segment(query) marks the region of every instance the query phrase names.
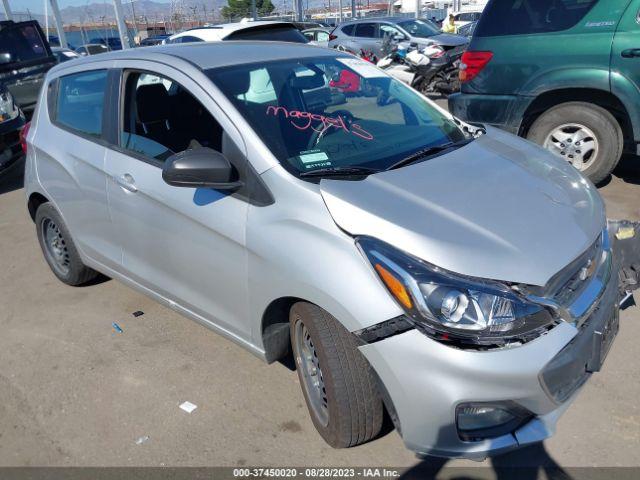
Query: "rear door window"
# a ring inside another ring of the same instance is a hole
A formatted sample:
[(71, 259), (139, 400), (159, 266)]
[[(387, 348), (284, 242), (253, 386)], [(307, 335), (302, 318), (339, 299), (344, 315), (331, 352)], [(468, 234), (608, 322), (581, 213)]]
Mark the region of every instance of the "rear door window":
[(102, 134), (102, 121), (104, 105), (104, 97), (107, 80), (107, 70), (94, 70), (60, 77), (58, 83), (58, 93), (56, 105), (55, 118), (56, 123), (86, 135), (99, 138)]
[(377, 38), (377, 24), (373, 23), (360, 23), (356, 25), (355, 34), (356, 37), (369, 38)]
[(485, 9), (474, 35), (481, 37), (545, 33), (562, 31), (573, 27), (581, 21), (599, 0), (492, 0)]

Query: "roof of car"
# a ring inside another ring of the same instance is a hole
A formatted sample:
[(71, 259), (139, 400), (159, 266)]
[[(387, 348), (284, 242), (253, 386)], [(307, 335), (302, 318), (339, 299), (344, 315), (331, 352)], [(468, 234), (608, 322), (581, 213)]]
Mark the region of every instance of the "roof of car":
[(397, 23), (404, 21), (411, 20), (416, 20), (412, 17), (410, 18), (406, 17), (389, 16), (385, 17), (363, 18), (342, 23), (341, 26), (350, 24), (365, 23), (374, 23), (384, 21), (384, 22)]
[[(85, 65), (95, 62), (109, 60), (160, 60), (157, 55), (183, 59), (203, 70), (228, 66), (278, 60), (285, 60), (314, 57), (328, 57), (347, 56), (348, 54), (339, 51), (301, 43), (258, 41), (226, 41), (224, 42), (212, 42), (177, 44), (161, 45), (121, 50), (103, 53), (94, 57), (85, 59)], [(56, 66), (51, 72), (55, 72), (64, 68), (63, 66)], [(162, 59), (170, 64), (172, 59)]]
[(232, 33), (241, 30), (254, 28), (262, 26), (280, 25), (285, 26), (295, 27), (292, 23), (283, 21), (248, 21), (244, 22), (237, 22), (192, 28), (170, 36), (170, 39), (188, 35), (193, 36), (197, 36), (206, 41), (215, 41), (226, 37)]

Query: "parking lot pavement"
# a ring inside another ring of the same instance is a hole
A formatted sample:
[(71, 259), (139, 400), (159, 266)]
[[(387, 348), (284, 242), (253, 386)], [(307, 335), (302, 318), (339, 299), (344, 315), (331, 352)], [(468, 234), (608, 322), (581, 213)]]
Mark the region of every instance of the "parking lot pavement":
[[(0, 182), (0, 465), (152, 465), (181, 466), (302, 465), (359, 466), (376, 465), (413, 466), (420, 462), (404, 447), (396, 431), (354, 449), (333, 450), (317, 435), (309, 418), (295, 373), (280, 364), (267, 365), (228, 341), (112, 280), (81, 288), (68, 287), (57, 281), (43, 260), (25, 204), (19, 169)], [(622, 313), (621, 331), (602, 372), (592, 378), (559, 424), (558, 434), (543, 445), (495, 459), (494, 465), (640, 466), (640, 376), (638, 372), (637, 340), (640, 336), (640, 308), (634, 307)], [(640, 219), (640, 159), (629, 158), (619, 167), (614, 178), (602, 189), (611, 217)], [(191, 415), (177, 408), (185, 400), (198, 405)], [(436, 468), (443, 462), (427, 458), (422, 464)], [(111, 323), (119, 324), (123, 333), (115, 333)], [(479, 465), (474, 463), (457, 461), (448, 465)], [(139, 309), (144, 315), (132, 316)]]

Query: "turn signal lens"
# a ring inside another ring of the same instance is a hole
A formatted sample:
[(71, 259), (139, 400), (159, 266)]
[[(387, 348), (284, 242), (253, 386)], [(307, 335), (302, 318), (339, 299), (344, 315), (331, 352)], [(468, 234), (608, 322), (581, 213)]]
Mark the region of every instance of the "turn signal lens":
[(412, 309), (413, 305), (409, 294), (402, 283), (391, 273), (379, 264), (375, 264), (375, 269), (391, 293), (402, 306), (408, 309)]

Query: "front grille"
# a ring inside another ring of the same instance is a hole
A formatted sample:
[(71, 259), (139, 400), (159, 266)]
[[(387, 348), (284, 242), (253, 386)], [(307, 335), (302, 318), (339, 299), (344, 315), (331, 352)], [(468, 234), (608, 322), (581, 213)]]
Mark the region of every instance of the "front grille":
[(602, 261), (603, 245), (603, 240), (601, 235), (582, 255), (551, 279), (548, 285), (555, 289), (552, 294), (552, 298), (561, 305), (571, 305), (575, 300), (586, 287), (597, 271)]
[(550, 279), (545, 287), (530, 287), (526, 289), (531, 298), (553, 307), (562, 319), (580, 326), (588, 315), (597, 307), (600, 297), (610, 280), (612, 259), (609, 244), (608, 230), (604, 230), (592, 244), (577, 258)]

